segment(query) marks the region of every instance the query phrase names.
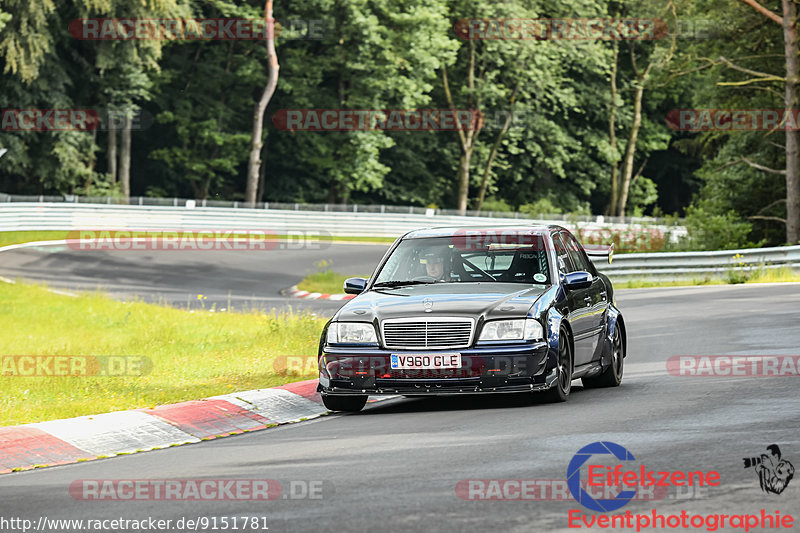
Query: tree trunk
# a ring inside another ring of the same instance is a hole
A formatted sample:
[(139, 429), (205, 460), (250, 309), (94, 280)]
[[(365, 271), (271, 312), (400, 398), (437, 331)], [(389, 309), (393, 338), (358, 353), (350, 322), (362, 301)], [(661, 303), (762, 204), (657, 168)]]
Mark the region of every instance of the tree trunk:
[(469, 146), (464, 146), (460, 158), (458, 176), (459, 183), (458, 192), (458, 201), (457, 208), (462, 215), (466, 213), (468, 196), (469, 182), (469, 169), (472, 152), (471, 142)]
[(92, 131), (91, 152), (90, 152), (88, 168), (89, 172), (86, 180), (84, 184), (84, 195), (89, 196), (94, 177), (94, 173), (96, 165), (96, 155), (95, 148), (96, 150), (97, 132), (97, 126)]
[[(786, 228), (786, 241), (791, 244), (797, 244), (800, 240), (800, 165), (798, 159), (798, 149), (800, 145), (800, 131), (786, 129), (785, 155), (786, 159), (786, 193), (787, 205)], [(794, 112), (796, 105), (796, 95), (798, 79), (798, 47), (796, 30), (795, 26), (796, 10), (793, 0), (782, 0), (783, 10), (783, 29), (785, 45), (786, 72), (785, 93), (785, 109), (787, 114)]]
[[(479, 119), (472, 122), (466, 132), (460, 127), (457, 131), (460, 143), (461, 151), (458, 174), (458, 187), (457, 208), (461, 215), (466, 214), (469, 190), (469, 166), (476, 136), (481, 124)], [(475, 87), (475, 41), (469, 40), (469, 64), (467, 70), (467, 87), (472, 95)], [(443, 87), (449, 108), (455, 113), (455, 105), (449, 85), (446, 66), (442, 66)], [(474, 102), (470, 101), (470, 107), (473, 112), (480, 110), (480, 100)]]
[(617, 74), (619, 45), (619, 41), (613, 41), (613, 56), (611, 78), (611, 102), (609, 110), (609, 141), (613, 154), (611, 182), (611, 198), (605, 214), (614, 216), (619, 199), (619, 163), (617, 155), (617, 145), (615, 120), (616, 110), (617, 84)]
[(259, 171), (259, 181), (256, 202), (263, 202), (266, 182), (266, 167), (262, 164)]
[(109, 118), (108, 145), (107, 158), (108, 156), (108, 172), (110, 176), (112, 185), (117, 182), (117, 132), (115, 119)]
[(259, 102), (255, 106), (253, 114), (253, 121), (251, 147), (249, 160), (245, 201), (255, 207), (259, 176), (259, 169), (262, 163), (260, 155), (262, 146), (263, 118), (267, 106), (277, 86), (279, 67), (274, 40), (273, 0), (266, 0), (265, 9), (265, 19), (267, 27), (267, 46), (268, 80)]
[[(473, 123), (466, 133), (461, 129), (457, 129), (460, 143), (461, 153), (459, 164), (458, 177), (457, 209), (462, 215), (466, 213), (469, 189), (469, 175), (470, 171), (469, 167), (474, 144), (474, 135), (478, 126)], [(443, 68), (443, 80), (446, 94), (451, 109), (455, 110), (447, 81), (446, 68)]]
[(126, 110), (124, 119), (123, 128), (121, 134), (120, 159), (119, 168), (119, 178), (121, 186), (121, 191), (124, 198), (129, 200), (130, 194), (130, 174), (131, 152), (131, 136), (132, 120), (131, 116), (132, 110)]
[(492, 166), (502, 140), (509, 127), (512, 117), (511, 111), (509, 112), (503, 126), (491, 148), (490, 153), (485, 166), (481, 184), (476, 208), (479, 213), (481, 211), (488, 185), (488, 180)]
[(502, 139), (509, 128), (513, 115), (513, 108), (520, 85), (518, 83), (515, 87), (510, 98), (509, 112), (505, 119), (504, 124), (495, 141), (492, 146), (484, 171), (481, 184), (477, 206), (477, 212), (481, 211), (488, 185), (488, 180), (493, 162), (499, 149)]
[(642, 120), (642, 104), (644, 89), (644, 79), (639, 79), (636, 89), (634, 104), (634, 118), (623, 161), (622, 172), (621, 177), (622, 181), (619, 193), (619, 200), (617, 206), (617, 216), (624, 217), (629, 193), (629, 189), (633, 175), (633, 166), (637, 140)]

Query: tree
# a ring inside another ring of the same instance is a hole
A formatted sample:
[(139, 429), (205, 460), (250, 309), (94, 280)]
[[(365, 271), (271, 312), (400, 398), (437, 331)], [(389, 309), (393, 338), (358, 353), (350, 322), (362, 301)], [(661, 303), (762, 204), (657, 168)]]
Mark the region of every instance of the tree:
[[(316, 21), (322, 32), (317, 38), (286, 40), (278, 38), (282, 69), (275, 98), (275, 109), (343, 109), (362, 110), (415, 109), (429, 105), (438, 70), (451, 54), (455, 46), (442, 2), (435, 0), (415, 0), (401, 4), (387, 0), (298, 0), (286, 6), (279, 16), (279, 20), (299, 19)], [(270, 158), (268, 172), (273, 184), (269, 188), (272, 202), (284, 190), (298, 200), (334, 203), (346, 203), (353, 193), (361, 195), (378, 194), (390, 169), (384, 156), (403, 133), (371, 130), (320, 133), (279, 131), (273, 128), (270, 132), (270, 152), (278, 155)], [(413, 132), (408, 135), (426, 136), (427, 132)]]
[[(783, 14), (782, 18), (753, 0), (739, 0), (752, 7), (771, 21), (781, 26), (783, 33), (785, 64), (785, 90), (784, 103), (785, 117), (795, 112), (798, 108), (797, 88), (799, 81), (800, 67), (798, 61), (797, 22), (797, 14), (794, 0), (781, 0)], [(793, 129), (787, 126), (785, 133), (785, 150), (786, 168), (785, 172), (786, 190), (786, 242), (793, 244), (800, 242), (800, 134), (797, 127)]]
[[(678, 18), (675, 4), (670, 0), (653, 20), (664, 20), (660, 17), (667, 17), (671, 22), (672, 31), (663, 39), (664, 28), (655, 28), (659, 38), (651, 42), (632, 40), (624, 44), (629, 62), (626, 69), (620, 69), (620, 42), (615, 40), (611, 42), (612, 62), (610, 79), (609, 130), (611, 174), (611, 196), (607, 212), (612, 215), (625, 217), (631, 185), (639, 176), (647, 163), (646, 153), (656, 147), (663, 149), (667, 147), (670, 136), (665, 132), (661, 135), (660, 146), (651, 146), (645, 152), (644, 162), (639, 166), (639, 171), (635, 172), (635, 157), (640, 150), (637, 146), (645, 117), (643, 101), (646, 89), (653, 84), (656, 75), (661, 71), (666, 71), (675, 53), (677, 41)], [(628, 128), (624, 151), (621, 156), (617, 144), (617, 111), (620, 105), (631, 105), (631, 121)], [(646, 7), (643, 3), (625, 5), (628, 11), (642, 13)], [(618, 89), (618, 74), (627, 73), (629, 78), (623, 90)], [(627, 102), (623, 95), (632, 91), (632, 96)]]
[[(501, 20), (576, 17), (595, 15), (604, 9), (604, 2), (584, 1), (567, 6), (541, 1), (516, 0), (488, 6), (473, 0), (451, 0), (449, 9), (451, 20), (456, 27), (468, 28), (472, 23), (477, 30), (477, 39), (463, 38), (455, 62), (442, 70), (443, 106), (476, 109), (486, 118), (482, 129), (458, 133), (460, 154), (456, 174), (456, 207), (463, 212), (474, 198), (473, 208), (481, 209), (488, 194), (497, 194), (514, 206), (553, 195), (561, 199), (557, 203), (569, 209), (578, 209), (596, 186), (596, 170), (584, 174), (584, 170), (593, 165), (591, 152), (598, 136), (595, 96), (600, 89), (594, 85), (606, 74), (609, 53), (600, 42), (590, 40), (528, 39), (489, 38), (503, 35), (496, 27)], [(477, 180), (472, 179), (473, 167), (480, 169)]]
[(261, 160), (263, 121), (265, 111), (275, 91), (278, 81), (279, 65), (275, 48), (275, 22), (273, 18), (273, 0), (266, 0), (265, 11), (265, 21), (267, 28), (267, 63), (269, 76), (260, 99), (256, 104), (253, 113), (252, 139), (248, 169), (245, 201), (254, 206), (257, 200), (256, 196), (259, 180), (259, 171), (262, 164)]

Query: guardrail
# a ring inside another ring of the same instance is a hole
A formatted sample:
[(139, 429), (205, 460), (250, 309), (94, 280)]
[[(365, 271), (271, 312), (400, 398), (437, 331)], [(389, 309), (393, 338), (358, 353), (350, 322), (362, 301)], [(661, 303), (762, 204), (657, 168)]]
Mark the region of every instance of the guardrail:
[[(423, 214), (303, 211), (268, 209), (245, 209), (187, 206), (181, 207), (163, 206), (107, 205), (72, 203), (44, 203), (0, 202), (0, 231), (97, 229), (176, 230), (261, 230), (281, 234), (299, 231), (320, 231), (339, 236), (364, 236), (397, 237), (408, 231), (424, 227), (496, 224), (501, 223), (519, 224), (558, 223), (570, 229), (611, 229), (626, 230), (638, 226), (627, 224), (590, 223), (582, 224), (549, 220), (437, 215), (431, 210)], [(685, 233), (685, 228), (678, 226), (645, 226), (650, 230), (656, 230), (675, 238)]]
[(197, 200), (177, 198), (139, 197), (124, 198), (116, 197), (86, 197), (75, 195), (11, 195), (0, 193), (0, 203), (57, 203), (148, 206), (167, 207), (201, 207), (293, 211), (313, 211), (354, 213), (411, 214), (431, 216), (461, 216), (485, 218), (546, 220), (555, 223), (586, 224), (671, 225), (683, 225), (682, 220), (648, 217), (612, 217), (597, 215), (551, 214), (545, 213), (533, 214), (517, 212), (480, 211), (468, 210), (463, 213), (453, 209), (443, 209), (414, 206), (342, 204), (318, 204), (262, 202), (254, 204), (237, 201), (207, 200)]
[(595, 266), (614, 281), (624, 281), (632, 279), (644, 279), (654, 281), (662, 281), (723, 278), (734, 273), (754, 272), (763, 269), (790, 268), (800, 273), (800, 246), (696, 252), (650, 253), (621, 254), (614, 256), (611, 264), (596, 262)]
[[(3, 202), (0, 196), (0, 231), (105, 229), (116, 230), (199, 230), (242, 231), (261, 230), (281, 235), (296, 232), (322, 232), (339, 236), (365, 236), (396, 237), (415, 228), (441, 226), (470, 226), (503, 223), (558, 223), (570, 229), (611, 229), (630, 230), (637, 225), (609, 224), (577, 224), (561, 221), (531, 219), (523, 221), (511, 218), (436, 215), (431, 210), (424, 214), (304, 211), (268, 209), (243, 209), (188, 206), (178, 207), (166, 206), (108, 205), (76, 203), (47, 203)], [(788, 267), (800, 272), (800, 246), (702, 252), (647, 253), (617, 254), (611, 264), (597, 262), (597, 267), (615, 281), (643, 278), (658, 281), (723, 277), (733, 272), (750, 272), (760, 269)], [(673, 241), (687, 231), (683, 227), (642, 225), (642, 229), (662, 231)]]

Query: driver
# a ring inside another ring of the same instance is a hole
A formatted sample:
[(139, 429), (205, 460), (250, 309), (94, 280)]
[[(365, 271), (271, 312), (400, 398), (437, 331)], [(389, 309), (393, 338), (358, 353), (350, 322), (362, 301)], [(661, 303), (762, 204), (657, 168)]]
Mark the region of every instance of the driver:
[(439, 249), (433, 249), (422, 254), (421, 258), (425, 265), (427, 275), (439, 281), (447, 281), (448, 277), (445, 271), (445, 257), (446, 253), (445, 250)]

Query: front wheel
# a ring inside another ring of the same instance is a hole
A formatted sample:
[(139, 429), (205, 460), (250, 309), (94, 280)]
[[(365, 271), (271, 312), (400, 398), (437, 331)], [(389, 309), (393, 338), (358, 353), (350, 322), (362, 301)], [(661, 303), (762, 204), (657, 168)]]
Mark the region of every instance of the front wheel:
[(559, 343), (557, 367), (557, 377), (556, 381), (550, 389), (543, 393), (545, 400), (552, 403), (565, 402), (570, 394), (572, 378), (572, 349), (568, 334), (563, 327), (559, 333)]
[(615, 330), (612, 338), (611, 355), (611, 363), (607, 369), (600, 375), (592, 377), (582, 378), (583, 385), (587, 388), (592, 388), (615, 387), (620, 385), (622, 379), (624, 366), (624, 358), (625, 354), (620, 331), (620, 324), (616, 324), (614, 330)]
[(367, 401), (367, 396), (333, 396), (323, 395), (322, 398), (324, 406), (331, 411), (357, 412), (362, 410)]

